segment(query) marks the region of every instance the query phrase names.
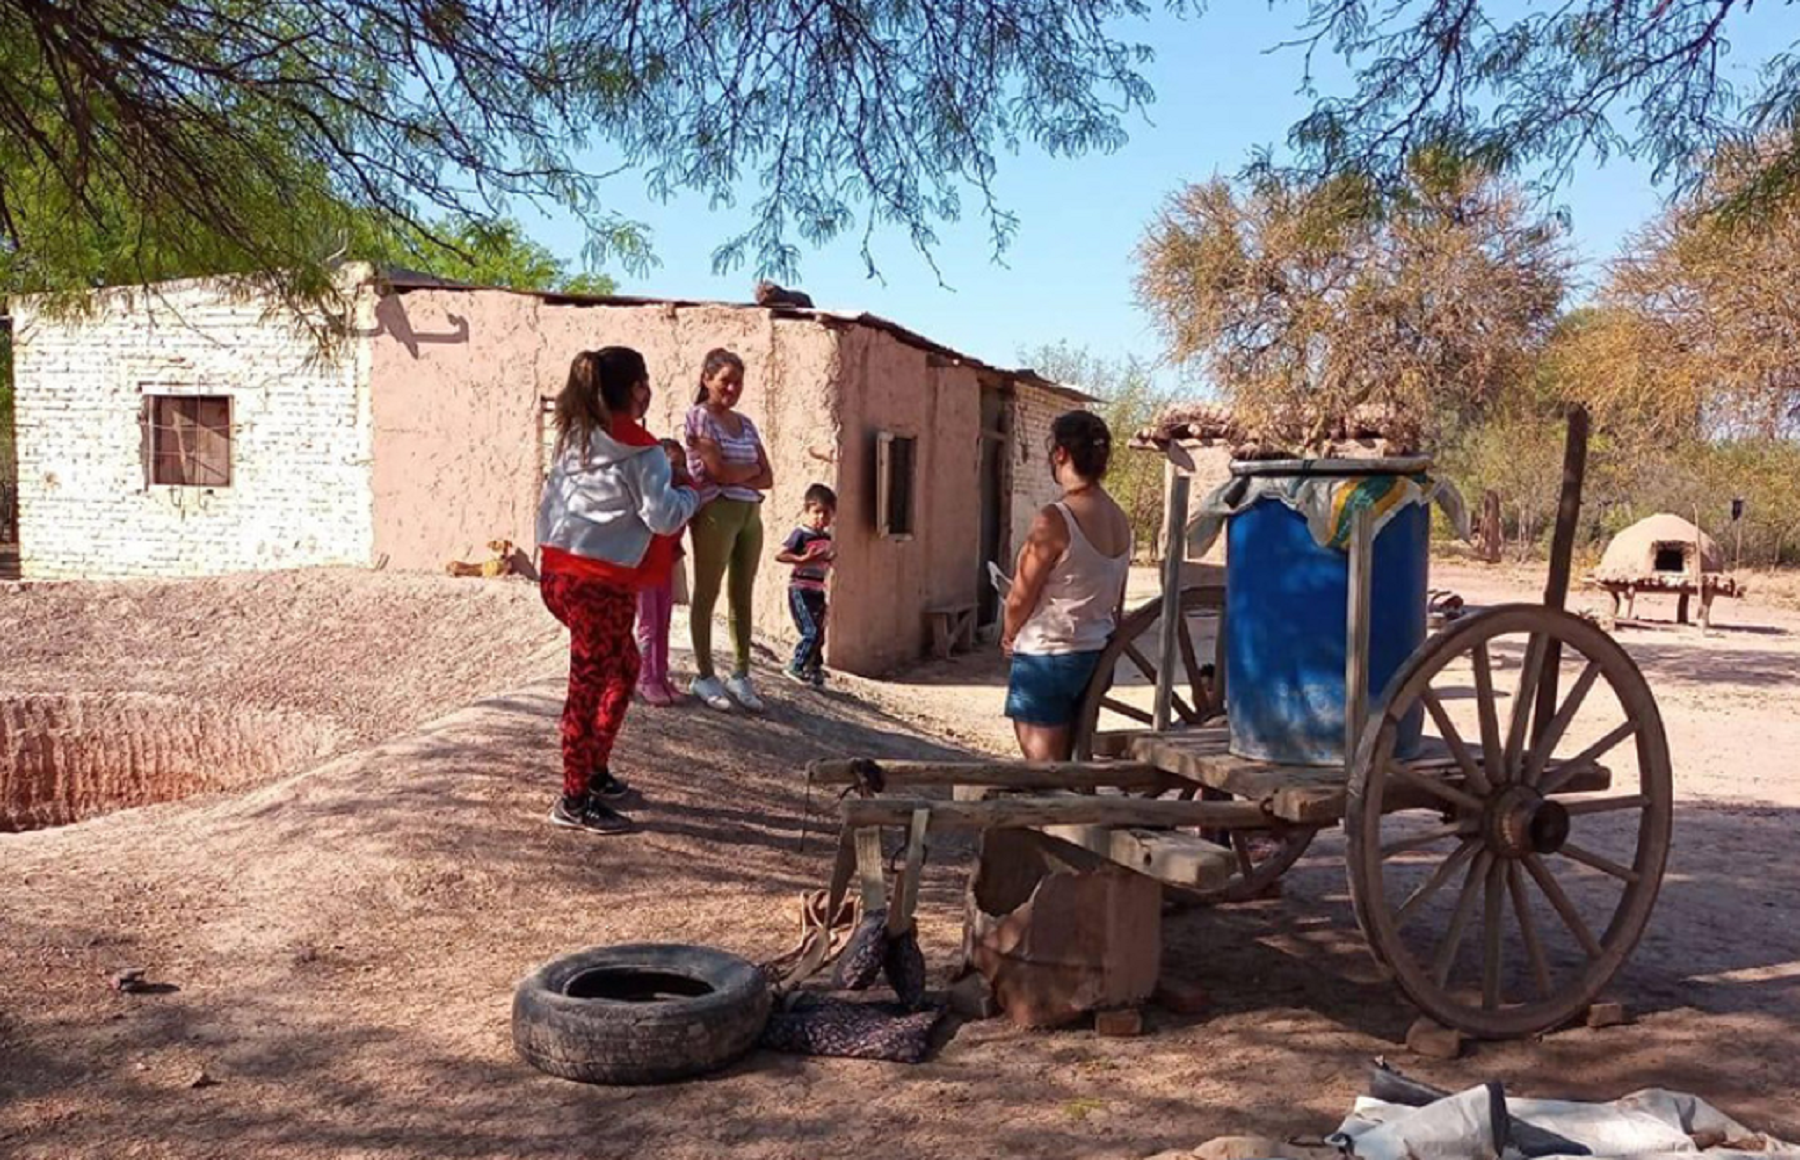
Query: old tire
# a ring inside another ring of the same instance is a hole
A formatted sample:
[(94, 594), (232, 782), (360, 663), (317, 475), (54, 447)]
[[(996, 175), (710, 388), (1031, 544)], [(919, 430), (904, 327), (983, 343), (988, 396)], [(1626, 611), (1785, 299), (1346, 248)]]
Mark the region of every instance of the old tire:
[(588, 949), (551, 960), (523, 980), (515, 991), (512, 1025), (515, 1048), (531, 1066), (552, 1075), (581, 1082), (624, 1085), (668, 1082), (722, 1067), (745, 1053), (760, 1036), (772, 1001), (763, 972), (746, 960), (716, 949), (686, 945), (636, 944)]

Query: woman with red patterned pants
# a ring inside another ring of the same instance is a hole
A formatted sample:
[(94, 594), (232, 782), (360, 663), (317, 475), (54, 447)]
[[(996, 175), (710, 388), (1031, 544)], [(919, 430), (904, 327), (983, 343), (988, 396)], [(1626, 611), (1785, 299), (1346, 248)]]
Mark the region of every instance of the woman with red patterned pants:
[(640, 660), (634, 634), (639, 589), (669, 575), (678, 532), (694, 515), (700, 498), (684, 478), (676, 478), (669, 458), (637, 419), (649, 402), (649, 375), (642, 355), (628, 347), (611, 347), (578, 355), (555, 405), (556, 447), (538, 514), (537, 540), (541, 550), (541, 595), (547, 607), (571, 632), (570, 686), (560, 726), (564, 787), (549, 816), (552, 823), (606, 835), (630, 830), (632, 821), (607, 802), (624, 797), (628, 787), (610, 771), (610, 755), (636, 684)]

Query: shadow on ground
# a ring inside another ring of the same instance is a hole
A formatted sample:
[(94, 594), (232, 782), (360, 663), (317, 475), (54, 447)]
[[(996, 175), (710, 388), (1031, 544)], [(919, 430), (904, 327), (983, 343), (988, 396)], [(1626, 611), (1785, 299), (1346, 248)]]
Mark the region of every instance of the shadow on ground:
[[(20, 887), (0, 892), (0, 981), (8, 998), (0, 1030), (0, 1153), (22, 1156), (829, 1156), (884, 1151), (919, 1157), (1141, 1156), (1227, 1133), (1325, 1131), (1350, 1106), (1371, 1055), (1393, 1052), (1413, 1014), (1368, 959), (1347, 903), (1339, 839), (1327, 835), (1286, 882), (1283, 900), (1181, 914), (1168, 923), (1164, 969), (1208, 987), (1214, 1007), (1199, 1018), (1152, 1013), (1150, 1035), (1100, 1040), (1085, 1030), (1025, 1034), (998, 1022), (963, 1026), (933, 1060), (919, 1067), (755, 1055), (715, 1078), (644, 1091), (588, 1088), (537, 1075), (512, 1055), (507, 1022), (512, 984), (540, 960), (583, 945), (640, 940), (704, 942), (766, 960), (792, 945), (796, 892), (824, 884), (833, 801), (805, 784), (804, 761), (827, 755), (966, 757), (849, 698), (774, 689), (766, 719), (637, 708), (617, 762), (644, 791), (638, 836), (600, 840), (547, 827), (561, 684), (551, 680), (479, 704), (420, 733), (239, 798), (132, 811), (68, 829), (0, 838), (0, 864)], [(1498, 1077), (1526, 1092), (1610, 1098), (1652, 1083), (1698, 1091), (1759, 1128), (1800, 1137), (1800, 1058), (1788, 1047), (1800, 1030), (1800, 867), (1789, 856), (1797, 810), (1684, 804), (1659, 916), (1615, 992), (1639, 1017), (1637, 1026), (1480, 1047), (1466, 1060), (1406, 1065), (1445, 1087)], [(920, 924), (939, 981), (954, 960), (966, 846), (936, 847)], [(129, 962), (180, 992), (139, 998), (109, 992), (105, 973)]]

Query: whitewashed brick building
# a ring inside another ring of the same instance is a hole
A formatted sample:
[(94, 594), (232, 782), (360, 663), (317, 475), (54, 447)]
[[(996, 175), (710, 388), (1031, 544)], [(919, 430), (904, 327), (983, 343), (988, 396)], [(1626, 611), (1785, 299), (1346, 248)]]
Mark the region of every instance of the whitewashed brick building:
[[(783, 531), (808, 483), (827, 482), (840, 493), (840, 559), (830, 665), (873, 673), (918, 655), (927, 609), (975, 602), (990, 619), (994, 603), (982, 577), (987, 559), (1009, 560), (1035, 509), (1055, 495), (1043, 457), (1049, 421), (1089, 398), (1030, 373), (989, 366), (872, 315), (635, 298), (586, 298), (455, 286), (361, 268), (346, 275), (352, 308), (348, 334), (322, 350), (315, 331), (261, 297), (206, 280), (97, 292), (77, 316), (46, 313), (31, 299), (13, 302), (21, 571), (26, 578), (176, 576), (327, 565), (439, 570), (450, 560), (480, 558), (488, 540), (509, 539), (529, 552), (546, 445), (547, 408), (577, 351), (624, 343), (644, 352), (658, 393), (651, 429), (678, 431), (707, 348), (733, 347), (748, 364), (744, 407), (765, 434), (778, 481), (766, 513), (771, 536)], [(781, 584), (774, 578), (759, 586), (758, 629), (779, 636), (788, 624)]]

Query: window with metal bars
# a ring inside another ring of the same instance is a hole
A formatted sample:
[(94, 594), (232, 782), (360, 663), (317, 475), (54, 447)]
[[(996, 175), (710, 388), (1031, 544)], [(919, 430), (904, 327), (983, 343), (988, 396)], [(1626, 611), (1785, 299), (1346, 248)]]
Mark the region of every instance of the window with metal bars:
[(206, 395), (145, 395), (142, 418), (146, 435), (146, 462), (148, 481), (151, 485), (220, 488), (232, 486), (232, 444), (231, 401), (228, 396)]

